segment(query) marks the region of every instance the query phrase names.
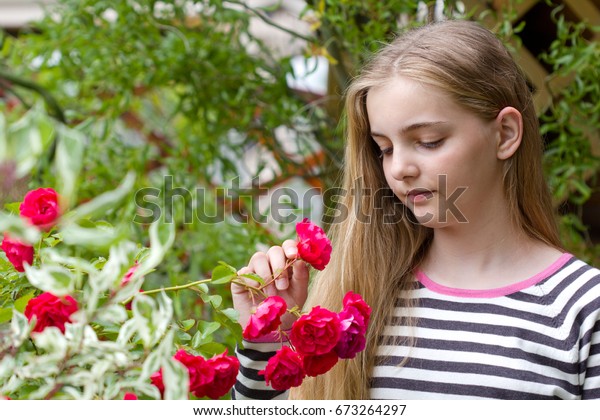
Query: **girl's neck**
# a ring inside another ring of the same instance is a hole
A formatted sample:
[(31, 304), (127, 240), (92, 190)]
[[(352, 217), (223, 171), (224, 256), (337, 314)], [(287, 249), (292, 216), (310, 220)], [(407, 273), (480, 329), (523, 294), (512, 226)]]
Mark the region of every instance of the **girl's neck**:
[(528, 278), (542, 271), (560, 257), (561, 252), (525, 234), (510, 218), (507, 211), (481, 214), (477, 221), (441, 228), (434, 229), (434, 237), (428, 252), (421, 266), (421, 270), (433, 280), (448, 287), (468, 289), (488, 289), (506, 286)]

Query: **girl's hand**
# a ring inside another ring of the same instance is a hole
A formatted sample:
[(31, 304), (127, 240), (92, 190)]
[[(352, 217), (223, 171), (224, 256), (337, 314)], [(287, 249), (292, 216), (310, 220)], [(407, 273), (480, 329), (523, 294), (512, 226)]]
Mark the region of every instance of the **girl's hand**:
[[(240, 269), (237, 274), (254, 273), (263, 278), (268, 285), (262, 290), (269, 296), (278, 295), (285, 300), (289, 310), (295, 306), (302, 308), (307, 298), (308, 289), (309, 271), (307, 263), (300, 260), (294, 262), (287, 270), (283, 271), (287, 260), (296, 258), (298, 253), (296, 240), (286, 240), (282, 245), (272, 247), (266, 252), (256, 252), (251, 258), (247, 266)], [(244, 329), (255, 307), (265, 298), (257, 294), (252, 295), (249, 290), (241, 285), (232, 282), (231, 287), (234, 308), (240, 313), (239, 322)], [(282, 330), (288, 330), (296, 318), (287, 312), (282, 318)], [(241, 280), (253, 287), (260, 287), (257, 281), (245, 278)], [(280, 274), (274, 282), (269, 281)]]

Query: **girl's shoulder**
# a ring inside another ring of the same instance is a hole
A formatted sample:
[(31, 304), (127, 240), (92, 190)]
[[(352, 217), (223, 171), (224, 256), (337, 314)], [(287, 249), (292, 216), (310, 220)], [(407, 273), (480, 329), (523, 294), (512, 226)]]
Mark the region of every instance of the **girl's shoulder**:
[(568, 258), (565, 258), (563, 263), (550, 275), (543, 282), (546, 286), (555, 287), (569, 287), (576, 286), (577, 289), (582, 286), (593, 287), (600, 287), (600, 270), (575, 256), (568, 254)]
[(551, 275), (537, 285), (542, 292), (544, 299), (547, 303), (552, 302), (559, 305), (565, 309), (586, 308), (586, 310), (600, 310), (600, 269), (597, 268), (576, 257), (571, 255), (569, 259)]

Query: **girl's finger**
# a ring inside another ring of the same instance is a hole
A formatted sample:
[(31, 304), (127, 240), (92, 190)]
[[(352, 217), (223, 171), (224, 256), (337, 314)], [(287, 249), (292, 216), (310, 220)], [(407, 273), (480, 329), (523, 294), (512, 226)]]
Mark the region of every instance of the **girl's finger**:
[(282, 247), (278, 246), (275, 246), (270, 248), (267, 254), (273, 275), (276, 277), (275, 284), (276, 289), (281, 290), (286, 290), (289, 284), (288, 274), (287, 270), (284, 269), (287, 262), (286, 256)]
[(257, 252), (252, 256), (248, 265), (250, 272), (254, 273), (260, 277), (267, 282), (272, 279), (272, 274), (271, 265), (269, 259), (265, 253), (261, 252)]
[(292, 259), (297, 257), (298, 253), (297, 245), (297, 241), (293, 240), (287, 240), (283, 242), (282, 247), (284, 251), (285, 255), (288, 259)]

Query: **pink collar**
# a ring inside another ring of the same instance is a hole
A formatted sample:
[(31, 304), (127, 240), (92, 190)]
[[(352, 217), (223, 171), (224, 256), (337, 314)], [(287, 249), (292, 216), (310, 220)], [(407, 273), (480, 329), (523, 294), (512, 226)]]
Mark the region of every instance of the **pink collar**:
[(506, 286), (498, 288), (478, 290), (476, 289), (463, 289), (450, 287), (438, 284), (432, 280), (418, 268), (415, 272), (418, 281), (431, 291), (441, 294), (458, 297), (483, 298), (492, 298), (505, 296), (522, 290), (532, 286), (549, 277), (563, 267), (574, 255), (565, 252), (551, 265), (541, 272), (525, 280)]

